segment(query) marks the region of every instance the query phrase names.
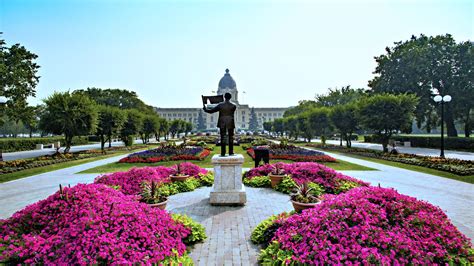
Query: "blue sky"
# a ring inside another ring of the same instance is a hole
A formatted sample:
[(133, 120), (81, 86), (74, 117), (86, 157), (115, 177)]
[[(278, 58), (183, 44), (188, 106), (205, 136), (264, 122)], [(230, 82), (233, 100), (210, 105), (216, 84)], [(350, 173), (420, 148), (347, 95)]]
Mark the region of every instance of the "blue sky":
[(384, 49), (395, 41), (406, 40), (413, 34), (437, 35), (451, 33), (457, 41), (474, 40), (474, 2), (466, 0), (428, 1), (407, 0), (403, 1), (368, 0), (363, 1), (186, 1), (103, 1), (0, 0), (0, 30), (8, 44), (21, 43), (39, 56), (41, 78), (37, 88), (37, 97), (29, 100), (33, 104), (39, 103), (54, 91), (92, 87), (134, 89), (146, 103), (158, 107), (200, 107), (200, 94), (212, 94), (227, 67), (236, 81), (241, 102), (260, 107), (282, 107), (294, 105), (300, 100), (314, 98), (315, 94), (324, 93), (328, 88), (345, 86), (366, 87), (375, 67), (374, 56), (384, 53)]

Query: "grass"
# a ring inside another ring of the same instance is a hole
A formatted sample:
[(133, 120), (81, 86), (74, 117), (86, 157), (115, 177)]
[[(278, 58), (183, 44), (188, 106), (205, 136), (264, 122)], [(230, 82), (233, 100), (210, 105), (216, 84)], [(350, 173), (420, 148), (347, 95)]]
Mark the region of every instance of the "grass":
[(391, 166), (424, 173), (438, 176), (456, 180), (468, 183), (474, 184), (474, 175), (462, 176), (443, 171), (438, 170), (420, 166), (406, 164), (398, 162), (389, 161), (381, 159), (372, 158), (358, 155), (347, 153), (336, 151), (330, 151), (333, 153), (342, 155), (354, 158), (382, 164)]
[(129, 153), (132, 151), (138, 149), (133, 149), (131, 150), (117, 151), (109, 153), (108, 154), (95, 157), (76, 160), (60, 163), (45, 166), (41, 167), (32, 168), (7, 174), (0, 175), (0, 183), (2, 183), (35, 175), (53, 171), (62, 169), (74, 166), (91, 162), (108, 158)]
[[(170, 166), (176, 164), (181, 161), (165, 161), (167, 162), (149, 163), (120, 163), (116, 162), (100, 166), (85, 170), (79, 173), (108, 173), (122, 171), (126, 171), (133, 167), (158, 166)], [(339, 160), (335, 163), (321, 163), (335, 170), (376, 170), (371, 168), (352, 163), (345, 161)], [(234, 152), (237, 154), (244, 154), (244, 161), (243, 168), (254, 168), (254, 160), (239, 146), (234, 147)], [(213, 168), (211, 161), (212, 156), (220, 153), (220, 148), (215, 148), (211, 153), (205, 160), (201, 161), (189, 161), (201, 167), (206, 168)], [(292, 161), (284, 160), (272, 160), (271, 163), (279, 162), (292, 163)]]

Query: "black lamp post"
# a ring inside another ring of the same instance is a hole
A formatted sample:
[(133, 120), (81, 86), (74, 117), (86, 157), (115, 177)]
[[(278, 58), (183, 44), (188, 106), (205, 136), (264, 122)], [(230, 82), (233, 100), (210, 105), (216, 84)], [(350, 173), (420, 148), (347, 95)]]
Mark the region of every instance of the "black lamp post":
[(441, 158), (445, 158), (444, 151), (444, 104), (450, 102), (452, 98), (450, 95), (444, 95), (444, 96), (437, 94), (439, 95), (434, 96), (433, 100), (437, 103), (440, 103), (441, 107), (441, 149), (440, 156)]
[[(0, 105), (6, 104), (7, 100), (7, 98), (3, 96), (0, 96)], [(0, 147), (0, 162), (3, 161), (2, 151)]]

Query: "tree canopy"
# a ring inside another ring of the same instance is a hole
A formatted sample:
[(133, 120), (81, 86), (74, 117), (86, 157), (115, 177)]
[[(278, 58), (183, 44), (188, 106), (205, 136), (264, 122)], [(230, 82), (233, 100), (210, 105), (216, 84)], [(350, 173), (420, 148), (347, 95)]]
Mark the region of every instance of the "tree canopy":
[[(433, 123), (431, 115), (433, 111), (440, 112), (432, 98), (434, 89), (438, 90), (442, 95), (449, 94), (453, 97), (453, 101), (445, 105), (445, 118), (448, 136), (458, 136), (454, 123), (456, 119), (463, 118), (465, 123), (469, 125), (469, 113), (474, 107), (474, 91), (473, 46), (471, 42), (457, 44), (451, 35), (426, 36), (422, 34), (418, 37), (412, 35), (411, 40), (396, 42), (394, 47), (386, 47), (386, 54), (375, 57), (377, 65), (375, 72), (376, 76), (368, 83), (375, 93), (389, 92), (394, 93), (415, 93), (419, 98), (419, 102), (416, 108), (416, 118), (419, 123)], [(466, 135), (470, 134), (466, 130)]]
[(86, 135), (94, 132), (97, 125), (98, 113), (96, 103), (86, 96), (67, 92), (60, 93), (56, 92), (52, 95), (44, 100), (45, 106), (45, 110), (41, 117), (39, 126), (43, 131), (59, 135), (64, 133), (66, 147), (65, 152), (69, 151), (72, 142), (72, 138), (75, 136)]

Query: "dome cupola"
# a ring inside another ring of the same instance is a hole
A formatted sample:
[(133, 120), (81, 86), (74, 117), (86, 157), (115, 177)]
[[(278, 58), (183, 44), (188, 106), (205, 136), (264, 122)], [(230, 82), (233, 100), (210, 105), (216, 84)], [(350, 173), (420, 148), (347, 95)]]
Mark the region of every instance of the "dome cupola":
[(229, 73), (229, 69), (225, 69), (226, 73), (224, 75), (220, 80), (218, 86), (219, 89), (229, 88), (232, 89), (236, 88), (236, 83), (232, 77)]

